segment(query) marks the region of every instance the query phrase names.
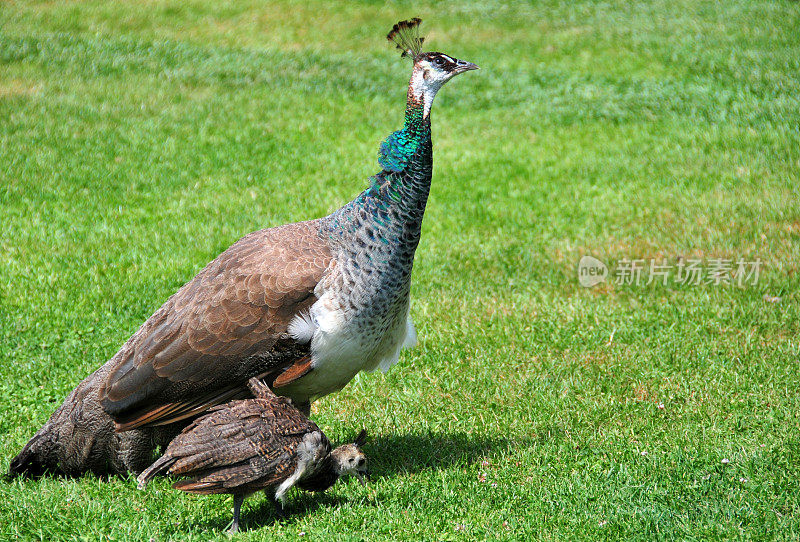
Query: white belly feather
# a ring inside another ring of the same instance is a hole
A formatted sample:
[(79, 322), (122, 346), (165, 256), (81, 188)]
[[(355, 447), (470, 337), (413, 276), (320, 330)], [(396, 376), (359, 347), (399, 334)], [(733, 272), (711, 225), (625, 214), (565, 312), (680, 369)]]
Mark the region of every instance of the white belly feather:
[(407, 305), (405, 314), (395, 318), (383, 334), (370, 333), (368, 326), (360, 326), (347, 319), (330, 294), (324, 294), (311, 308), (309, 313), (297, 315), (291, 322), (288, 329), (289, 334), (298, 341), (311, 343), (312, 371), (294, 383), (281, 390), (282, 394), (290, 396), (297, 402), (313, 400), (341, 389), (360, 371), (372, 371), (379, 368), (385, 373), (397, 362), (402, 348), (412, 347), (417, 344), (416, 331)]

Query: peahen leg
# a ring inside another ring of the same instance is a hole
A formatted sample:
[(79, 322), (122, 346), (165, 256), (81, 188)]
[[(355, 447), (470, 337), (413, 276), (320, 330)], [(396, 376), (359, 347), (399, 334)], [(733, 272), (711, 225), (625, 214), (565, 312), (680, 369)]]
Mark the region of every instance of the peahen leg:
[(309, 402), (301, 402), (303, 403), (298, 403), (295, 405), (297, 409), (307, 417), (311, 416), (310, 415), (311, 403)]

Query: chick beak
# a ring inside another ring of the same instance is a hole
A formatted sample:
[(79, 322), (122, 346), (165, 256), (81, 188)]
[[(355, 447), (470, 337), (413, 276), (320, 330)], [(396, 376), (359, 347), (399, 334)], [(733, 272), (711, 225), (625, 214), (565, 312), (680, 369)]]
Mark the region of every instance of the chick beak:
[(370, 472), (366, 471), (368, 472), (356, 472), (356, 475), (361, 485), (366, 485), (367, 482), (371, 480)]

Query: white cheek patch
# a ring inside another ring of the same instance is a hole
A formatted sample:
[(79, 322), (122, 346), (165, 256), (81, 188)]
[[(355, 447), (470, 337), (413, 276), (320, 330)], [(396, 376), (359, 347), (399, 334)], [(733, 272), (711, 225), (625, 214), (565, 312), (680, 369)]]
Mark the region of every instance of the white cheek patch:
[(451, 76), (443, 73), (426, 63), (413, 71), (410, 83), (412, 94), (418, 99), (422, 100), (424, 108), (423, 114), (424, 118), (428, 116), (434, 99), (438, 91)]

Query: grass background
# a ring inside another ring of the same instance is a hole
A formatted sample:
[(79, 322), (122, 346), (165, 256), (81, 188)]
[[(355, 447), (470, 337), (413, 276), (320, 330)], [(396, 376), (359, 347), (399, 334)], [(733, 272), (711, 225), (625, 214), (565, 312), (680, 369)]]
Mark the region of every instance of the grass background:
[[(6, 2), (0, 9), (0, 404), (0, 468), (5, 470), (11, 458), (81, 379), (108, 358), (162, 302), (219, 252), (251, 230), (325, 215), (357, 194), (376, 170), (377, 144), (401, 123), (409, 67), (382, 39), (394, 21), (419, 14), (430, 46), (483, 67), (448, 84), (433, 107), (435, 176), (414, 274), (412, 310), (421, 340), (390, 373), (363, 375), (341, 392), (316, 403), (313, 416), (333, 440), (350, 439), (361, 426), (368, 427), (375, 482), (363, 488), (351, 480), (320, 496), (291, 493), (288, 519), (276, 520), (261, 494), (245, 503), (243, 539), (687, 539), (800, 537), (800, 386), (798, 304), (800, 244), (800, 3), (789, 1), (647, 1), (409, 4), (161, 0), (144, 2)], [(132, 479), (0, 481), (0, 539), (224, 539), (232, 504), (228, 497), (199, 498), (172, 491), (164, 480), (139, 493)], [(758, 283), (744, 286), (578, 286), (575, 265), (585, 253), (612, 263), (624, 258), (758, 258), (765, 263)]]

